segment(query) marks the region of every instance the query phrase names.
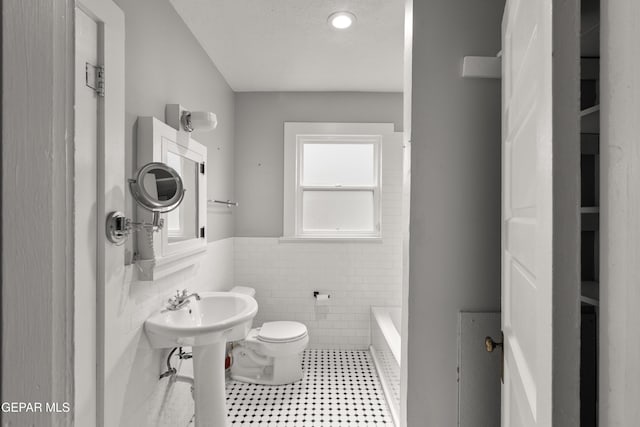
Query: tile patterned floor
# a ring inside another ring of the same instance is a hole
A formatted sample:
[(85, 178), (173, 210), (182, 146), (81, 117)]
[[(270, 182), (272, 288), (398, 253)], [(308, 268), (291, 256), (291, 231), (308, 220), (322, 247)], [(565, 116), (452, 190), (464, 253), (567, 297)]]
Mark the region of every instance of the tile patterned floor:
[(251, 425), (278, 427), (315, 427), (394, 426), (369, 351), (306, 350), (303, 356), (304, 379), (295, 384), (280, 386), (270, 386), (256, 385), (233, 381), (227, 383), (227, 404), (230, 426)]
[(399, 411), (400, 401), (400, 370), (397, 362), (393, 355), (389, 350), (385, 351), (378, 351), (374, 350), (376, 358), (379, 365), (381, 380), (386, 379), (387, 390), (390, 395), (389, 398), (392, 402), (387, 402), (396, 406), (398, 412)]

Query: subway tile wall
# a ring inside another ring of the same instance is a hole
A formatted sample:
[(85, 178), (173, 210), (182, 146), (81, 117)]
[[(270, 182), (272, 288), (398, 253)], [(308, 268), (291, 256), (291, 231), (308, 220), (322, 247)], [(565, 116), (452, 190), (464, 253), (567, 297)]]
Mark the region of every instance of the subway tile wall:
[[(171, 381), (167, 377), (159, 381), (159, 374), (166, 370), (166, 358), (169, 350), (152, 349), (144, 331), (144, 321), (156, 311), (166, 305), (167, 300), (176, 290), (186, 288), (192, 291), (226, 291), (233, 285), (233, 237), (208, 243), (207, 250), (198, 265), (153, 282), (137, 280), (137, 266), (127, 265), (124, 283), (112, 301), (107, 301), (106, 322), (106, 351), (117, 354), (111, 358), (118, 361), (117, 365), (108, 369), (111, 387), (107, 392), (110, 399), (116, 399), (120, 414), (112, 414), (120, 427), (150, 426), (157, 427), (187, 425), (193, 414), (193, 399), (188, 385)], [(192, 375), (191, 360), (182, 362), (173, 360), (174, 366), (179, 367), (179, 375)]]
[[(238, 237), (234, 238), (234, 269), (235, 285), (255, 287), (259, 310), (254, 322), (255, 327), (266, 321), (285, 320), (299, 321), (307, 325), (310, 336), (310, 348), (323, 349), (366, 349), (369, 343), (369, 315), (371, 306), (401, 306), (402, 265), (402, 146), (399, 142), (391, 144), (385, 143), (383, 150), (382, 181), (382, 242), (285, 242), (278, 238)], [(314, 290), (329, 294), (330, 298), (325, 305), (317, 305), (313, 295)]]

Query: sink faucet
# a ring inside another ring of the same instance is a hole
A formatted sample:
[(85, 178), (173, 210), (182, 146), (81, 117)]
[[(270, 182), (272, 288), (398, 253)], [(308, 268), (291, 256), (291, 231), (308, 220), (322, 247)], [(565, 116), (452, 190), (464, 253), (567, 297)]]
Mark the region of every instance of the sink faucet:
[(167, 309), (172, 311), (181, 309), (182, 308), (190, 303), (190, 298), (193, 297), (198, 301), (202, 298), (196, 293), (188, 294), (187, 290), (183, 288), (182, 292), (176, 290), (176, 295), (168, 299)]

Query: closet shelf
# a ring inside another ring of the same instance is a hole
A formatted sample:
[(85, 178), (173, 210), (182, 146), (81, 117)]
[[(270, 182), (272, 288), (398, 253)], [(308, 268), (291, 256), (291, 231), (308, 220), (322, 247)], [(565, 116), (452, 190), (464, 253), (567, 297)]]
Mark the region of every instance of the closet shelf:
[(588, 36), (594, 33), (595, 32), (599, 32), (600, 28), (600, 24), (598, 23), (597, 23), (588, 28), (580, 32), (580, 36), (583, 37)]
[(596, 105), (580, 111), (581, 129), (581, 133), (599, 134), (600, 110), (600, 105)]
[(582, 57), (600, 57), (600, 48), (599, 44), (600, 38), (600, 24), (596, 25), (593, 25), (580, 33), (580, 52)]
[(585, 108), (584, 110), (580, 110), (580, 117), (585, 117), (591, 114), (598, 113), (596, 112), (600, 111), (600, 104), (596, 105), (592, 106), (594, 107)]
[(594, 281), (583, 281), (581, 284), (581, 296), (580, 298), (581, 302), (595, 306), (599, 306), (599, 283)]
[(580, 212), (583, 214), (588, 214), (599, 213), (600, 211), (599, 206), (586, 206), (580, 208)]
[(501, 53), (498, 53), (498, 55), (494, 57), (466, 56), (463, 59), (462, 78), (477, 78), (502, 79), (502, 68)]
[(580, 111), (580, 117), (585, 117), (598, 112), (600, 111), (600, 104), (593, 106)]
[(586, 231), (597, 232), (599, 229), (599, 213), (589, 212), (587, 213), (581, 213), (581, 231)]

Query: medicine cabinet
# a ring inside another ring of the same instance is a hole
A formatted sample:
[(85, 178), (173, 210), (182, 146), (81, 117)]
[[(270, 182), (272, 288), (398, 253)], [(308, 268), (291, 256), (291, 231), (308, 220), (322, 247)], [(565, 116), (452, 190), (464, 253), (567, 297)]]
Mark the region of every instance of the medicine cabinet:
[[(182, 178), (185, 191), (183, 201), (177, 209), (162, 215), (163, 226), (159, 232), (151, 233), (139, 232), (137, 238), (136, 264), (140, 267), (140, 280), (155, 280), (195, 264), (206, 249), (207, 192), (206, 165), (207, 149), (184, 132), (180, 132), (154, 117), (138, 117), (137, 164), (142, 165), (152, 162), (161, 162), (175, 169)], [(137, 208), (138, 222), (151, 220), (152, 213), (142, 208)]]

